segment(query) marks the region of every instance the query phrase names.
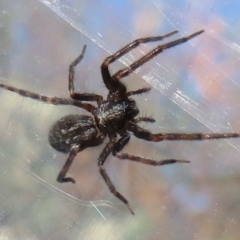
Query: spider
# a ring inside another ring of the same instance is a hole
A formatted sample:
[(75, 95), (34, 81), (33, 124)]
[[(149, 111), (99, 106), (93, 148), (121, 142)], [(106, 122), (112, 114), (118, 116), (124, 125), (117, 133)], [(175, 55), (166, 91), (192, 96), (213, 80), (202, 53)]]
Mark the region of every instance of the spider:
[[(83, 109), (92, 114), (93, 116), (73, 114), (63, 117), (52, 126), (49, 132), (49, 141), (51, 146), (58, 151), (69, 155), (57, 178), (59, 183), (70, 182), (75, 183), (74, 179), (66, 175), (74, 159), (78, 153), (89, 147), (93, 147), (102, 144), (105, 138), (108, 137), (108, 141), (100, 155), (97, 162), (100, 174), (104, 180), (110, 192), (126, 205), (132, 214), (134, 213), (127, 200), (115, 187), (108, 175), (104, 167), (104, 163), (107, 157), (111, 154), (117, 158), (123, 160), (129, 160), (149, 165), (156, 166), (178, 163), (188, 163), (191, 161), (172, 159), (167, 159), (159, 161), (122, 152), (123, 149), (130, 140), (130, 131), (136, 137), (148, 141), (158, 142), (166, 140), (204, 140), (230, 138), (240, 137), (239, 133), (213, 133), (209, 134), (195, 133), (152, 133), (138, 125), (139, 122), (155, 122), (154, 118), (146, 117), (137, 117), (139, 110), (135, 102), (131, 96), (149, 92), (150, 88), (147, 87), (128, 92), (126, 86), (119, 81), (125, 77), (157, 55), (167, 49), (183, 43), (205, 32), (202, 30), (185, 37), (181, 38), (158, 46), (129, 66), (111, 75), (109, 71), (109, 65), (142, 43), (155, 42), (170, 37), (179, 31), (174, 31), (162, 36), (150, 37), (138, 39), (130, 43), (105, 59), (101, 66), (101, 72), (104, 83), (109, 92), (105, 101), (101, 95), (90, 93), (78, 93), (74, 91), (74, 74), (76, 65), (83, 59), (86, 49), (85, 44), (80, 55), (71, 63), (69, 67), (68, 88), (70, 95), (69, 99), (54, 97), (49, 97), (3, 84), (0, 84), (0, 87), (18, 94), (22, 96), (55, 105), (72, 105)], [(96, 106), (89, 103), (87, 102), (96, 102)]]

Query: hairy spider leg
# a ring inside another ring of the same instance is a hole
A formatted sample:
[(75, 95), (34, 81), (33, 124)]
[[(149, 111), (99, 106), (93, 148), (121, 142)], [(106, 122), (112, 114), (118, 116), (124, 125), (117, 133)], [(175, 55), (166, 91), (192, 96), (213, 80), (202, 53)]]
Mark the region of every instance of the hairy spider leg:
[(114, 61), (118, 59), (125, 54), (132, 50), (138, 46), (142, 43), (145, 43), (159, 41), (165, 38), (169, 37), (178, 32), (179, 31), (174, 31), (162, 36), (160, 36), (143, 38), (135, 40), (124, 47), (122, 48), (114, 54), (110, 56), (105, 59), (101, 66), (101, 69), (102, 77), (106, 87), (111, 91), (120, 91), (124, 92), (121, 94), (125, 95), (126, 93), (126, 88), (122, 83), (118, 81), (114, 81), (111, 76), (108, 68), (109, 64), (113, 63)]
[(34, 99), (40, 101), (50, 104), (57, 105), (70, 105), (74, 106), (79, 107), (91, 113), (96, 109), (96, 107), (90, 104), (77, 101), (78, 100), (67, 99), (55, 97), (49, 97), (31, 92), (26, 90), (20, 89), (10, 86), (4, 84), (0, 84), (0, 87), (18, 94), (24, 97), (31, 98), (29, 99)]
[(202, 31), (199, 31), (186, 37), (181, 38), (164, 44), (158, 46), (137, 61), (132, 64), (128, 67), (118, 71), (112, 77), (113, 81), (117, 81), (124, 77), (125, 77), (131, 73), (136, 69), (154, 57), (165, 50), (166, 49), (173, 47), (188, 41), (193, 38), (203, 33), (204, 31), (205, 30), (200, 30)]
[(150, 87), (144, 87), (146, 88), (142, 88), (137, 90), (127, 92), (126, 96), (127, 94), (127, 97), (134, 95), (137, 95), (149, 92), (151, 89)]
[[(125, 159), (149, 165), (156, 166), (177, 163), (188, 163), (190, 162), (185, 160), (167, 159), (159, 161), (152, 159), (142, 157), (125, 153), (120, 153), (120, 152), (126, 145), (129, 141), (130, 140), (130, 136), (126, 131), (116, 143), (116, 138), (112, 138), (105, 147), (99, 158), (98, 163), (100, 173), (102, 176), (110, 191), (120, 200), (127, 205), (128, 208), (130, 212), (134, 215), (134, 213), (129, 204), (127, 199), (120, 193), (117, 191), (114, 185), (108, 175), (106, 171), (103, 167), (103, 165), (108, 155), (112, 152), (113, 155), (118, 158), (122, 160), (126, 160)], [(147, 120), (147, 118), (145, 119), (143, 118), (142, 120)]]
[[(110, 138), (110, 140), (106, 145), (99, 157), (98, 161), (99, 171), (103, 178), (111, 193), (116, 196), (119, 200), (126, 204), (130, 212), (134, 215), (134, 213), (129, 204), (127, 199), (120, 193), (117, 191), (114, 185), (108, 175), (103, 165), (106, 159), (109, 155), (111, 153), (115, 156), (120, 159), (125, 159), (138, 162), (149, 165), (157, 166), (176, 163), (188, 163), (190, 162), (185, 160), (167, 159), (159, 161), (152, 159), (142, 157), (125, 153), (120, 153), (120, 152), (126, 145), (129, 141), (130, 140), (130, 136), (129, 134), (125, 132), (121, 138), (117, 141), (116, 142), (116, 137), (112, 138)], [(143, 121), (148, 120), (153, 120), (149, 118), (142, 118), (141, 120)]]
[(128, 160), (142, 163), (147, 165), (158, 166), (169, 164), (178, 163), (188, 163), (191, 162), (186, 160), (168, 159), (163, 160), (157, 161), (159, 160), (151, 159), (147, 158), (129, 154), (127, 153), (120, 153), (121, 150), (126, 146), (130, 139), (130, 137), (129, 133), (125, 133), (117, 142), (114, 146), (113, 151), (113, 155), (118, 158), (120, 159), (124, 159)]
[(76, 65), (80, 63), (84, 56), (86, 50), (86, 46), (85, 44), (82, 50), (82, 53), (70, 64), (69, 69), (69, 75), (68, 79), (69, 85), (68, 83), (68, 88), (70, 95), (70, 97), (76, 100), (85, 101), (96, 101), (100, 106), (100, 104), (103, 100), (103, 97), (100, 95), (92, 93), (76, 93), (74, 90), (74, 83), (75, 69)]
[(114, 185), (108, 175), (103, 165), (106, 159), (112, 151), (114, 146), (116, 142), (116, 138), (114, 137), (115, 138), (110, 138), (110, 140), (106, 145), (103, 150), (98, 159), (98, 163), (99, 171), (105, 182), (110, 192), (121, 201), (126, 204), (130, 212), (134, 215), (134, 213), (129, 204), (127, 200), (122, 194), (117, 191)]
[(196, 140), (206, 140), (219, 139), (236, 138), (240, 137), (240, 133), (212, 133), (208, 134), (196, 133), (191, 133), (187, 134), (183, 133), (158, 133), (154, 134), (144, 129), (133, 123), (129, 123), (127, 127), (127, 130), (131, 131), (136, 137), (144, 140), (149, 141), (157, 142), (167, 140), (191, 140), (189, 141)]
[(154, 123), (155, 121), (155, 119), (150, 117), (139, 117), (133, 120), (135, 121), (134, 122), (136, 123), (143, 122), (141, 121), (146, 122)]
[(78, 145), (73, 147), (72, 148), (66, 161), (64, 165), (57, 178), (57, 181), (61, 183), (66, 182), (70, 182), (75, 183), (75, 180), (73, 178), (69, 177), (65, 178), (67, 177), (65, 177), (73, 161), (80, 149), (80, 145), (79, 147)]

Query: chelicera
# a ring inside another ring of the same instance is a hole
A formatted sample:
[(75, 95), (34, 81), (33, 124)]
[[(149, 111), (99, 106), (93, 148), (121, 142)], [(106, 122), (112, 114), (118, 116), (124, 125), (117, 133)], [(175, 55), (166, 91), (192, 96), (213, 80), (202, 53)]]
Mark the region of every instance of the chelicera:
[[(83, 109), (92, 114), (92, 116), (75, 114), (69, 115), (64, 117), (55, 123), (50, 130), (49, 135), (49, 141), (52, 147), (58, 151), (69, 155), (57, 178), (59, 183), (70, 182), (75, 183), (74, 179), (66, 175), (76, 155), (86, 148), (97, 146), (103, 143), (104, 139), (108, 137), (108, 141), (100, 155), (97, 162), (100, 173), (107, 185), (110, 191), (121, 201), (126, 204), (131, 213), (134, 214), (126, 198), (116, 190), (103, 165), (107, 157), (111, 154), (117, 158), (123, 160), (128, 160), (150, 165), (157, 166), (176, 163), (190, 163), (186, 160), (167, 159), (160, 161), (121, 152), (130, 139), (130, 132), (136, 137), (148, 141), (158, 142), (166, 140), (202, 140), (230, 138), (235, 138), (240, 136), (238, 133), (213, 133), (209, 134), (193, 133), (188, 134), (182, 133), (152, 133), (144, 129), (137, 124), (140, 122), (155, 122), (154, 118), (144, 117), (138, 117), (139, 111), (135, 101), (130, 97), (132, 96), (144, 93), (149, 92), (151, 88), (141, 88), (134, 91), (127, 91), (126, 87), (120, 80), (151, 59), (163, 51), (167, 49), (183, 43), (199, 35), (205, 31), (201, 30), (193, 34), (158, 46), (129, 66), (111, 75), (109, 71), (109, 65), (116, 60), (142, 43), (155, 42), (171, 36), (178, 31), (174, 31), (162, 36), (142, 38), (135, 40), (104, 60), (101, 66), (101, 72), (104, 83), (109, 92), (106, 101), (102, 96), (92, 93), (76, 93), (74, 89), (74, 70), (76, 65), (83, 59), (86, 49), (86, 45), (84, 46), (81, 54), (73, 61), (69, 67), (68, 87), (70, 95), (69, 99), (45, 96), (3, 84), (0, 84), (0, 87), (19, 94), (26, 97), (47, 103), (57, 105), (72, 105)], [(89, 103), (95, 101), (96, 105)]]

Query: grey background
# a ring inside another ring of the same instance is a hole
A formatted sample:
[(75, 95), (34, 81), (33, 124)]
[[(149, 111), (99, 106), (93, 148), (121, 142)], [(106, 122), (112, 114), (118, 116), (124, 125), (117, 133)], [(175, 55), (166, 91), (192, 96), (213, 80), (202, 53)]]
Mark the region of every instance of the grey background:
[[(48, 130), (57, 119), (70, 113), (87, 114), (83, 110), (71, 107), (52, 106), (24, 98), (4, 90), (0, 90), (0, 109), (1, 113), (0, 130), (0, 233), (1, 239), (125, 239), (196, 239), (203, 240), (240, 239), (240, 196), (239, 185), (240, 175), (239, 139), (198, 142), (174, 142), (150, 143), (133, 138), (124, 151), (157, 159), (174, 158), (191, 160), (191, 164), (179, 164), (157, 168), (115, 159), (110, 156), (106, 162), (106, 168), (119, 191), (128, 199), (136, 215), (132, 216), (123, 204), (110, 193), (99, 175), (96, 163), (103, 146), (86, 150), (77, 156), (68, 174), (77, 180), (76, 185), (56, 183), (56, 178), (67, 157), (48, 146)], [(173, 39), (204, 29), (205, 33), (190, 42), (166, 51), (141, 68), (124, 80), (129, 89), (136, 89), (143, 86), (153, 86), (150, 94), (136, 97), (142, 115), (154, 116), (157, 123), (142, 125), (155, 132), (240, 132), (239, 46), (240, 42), (239, 33), (240, 21), (238, 11), (240, 3), (236, 1), (156, 1), (48, 1), (26, 0), (12, 1), (0, 0), (0, 80), (6, 84), (51, 96), (68, 97), (67, 86), (68, 65), (81, 52), (83, 45), (87, 44), (86, 56), (77, 69), (76, 78), (76, 90), (83, 92), (96, 92), (106, 96), (107, 92), (102, 81), (99, 67), (104, 58), (129, 42), (140, 37), (165, 34), (176, 29), (180, 31)], [(155, 43), (142, 46), (111, 66), (111, 73), (129, 64), (157, 45)]]

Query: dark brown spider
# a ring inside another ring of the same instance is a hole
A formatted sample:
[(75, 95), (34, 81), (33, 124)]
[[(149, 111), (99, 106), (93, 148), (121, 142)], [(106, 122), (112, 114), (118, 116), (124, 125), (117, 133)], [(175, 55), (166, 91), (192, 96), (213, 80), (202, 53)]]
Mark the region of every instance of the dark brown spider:
[[(77, 59), (73, 61), (69, 67), (69, 72), (68, 87), (71, 99), (44, 96), (24, 90), (2, 84), (0, 86), (5, 89), (19, 94), (23, 96), (56, 105), (72, 105), (82, 108), (91, 113), (93, 117), (85, 115), (74, 114), (66, 116), (55, 123), (52, 127), (49, 134), (49, 141), (52, 147), (61, 152), (69, 154), (65, 164), (57, 177), (57, 181), (61, 183), (66, 182), (76, 183), (74, 179), (69, 177), (65, 177), (77, 153), (89, 147), (97, 146), (103, 143), (103, 140), (108, 136), (109, 140), (98, 159), (98, 163), (99, 171), (111, 192), (120, 200), (125, 203), (132, 214), (134, 214), (126, 198), (116, 190), (103, 165), (110, 153), (121, 160), (125, 159), (138, 162), (149, 165), (157, 166), (175, 163), (190, 163), (185, 160), (167, 159), (159, 161), (126, 153), (121, 152), (130, 139), (130, 131), (138, 138), (148, 141), (158, 142), (165, 140), (203, 140), (240, 137), (240, 134), (234, 133), (224, 133), (220, 134), (214, 133), (210, 134), (192, 133), (188, 134), (180, 133), (152, 133), (140, 127), (137, 123), (142, 122), (155, 122), (154, 118), (142, 117), (135, 117), (140, 113), (135, 102), (130, 96), (139, 94), (150, 91), (150, 88), (143, 88), (133, 91), (128, 92), (125, 86), (119, 80), (133, 72), (136, 69), (166, 49), (170, 48), (185, 42), (205, 32), (202, 30), (187, 37), (181, 38), (158, 46), (134, 63), (111, 76), (109, 72), (108, 66), (113, 62), (142, 43), (158, 41), (171, 36), (178, 31), (174, 31), (163, 36), (152, 37), (137, 39), (124, 47), (114, 54), (106, 58), (101, 66), (101, 71), (103, 80), (109, 92), (106, 101), (100, 95), (92, 93), (76, 93), (74, 90), (74, 67), (83, 59), (86, 49), (86, 45), (84, 46), (81, 54)], [(96, 102), (97, 107), (91, 104), (85, 102)]]

